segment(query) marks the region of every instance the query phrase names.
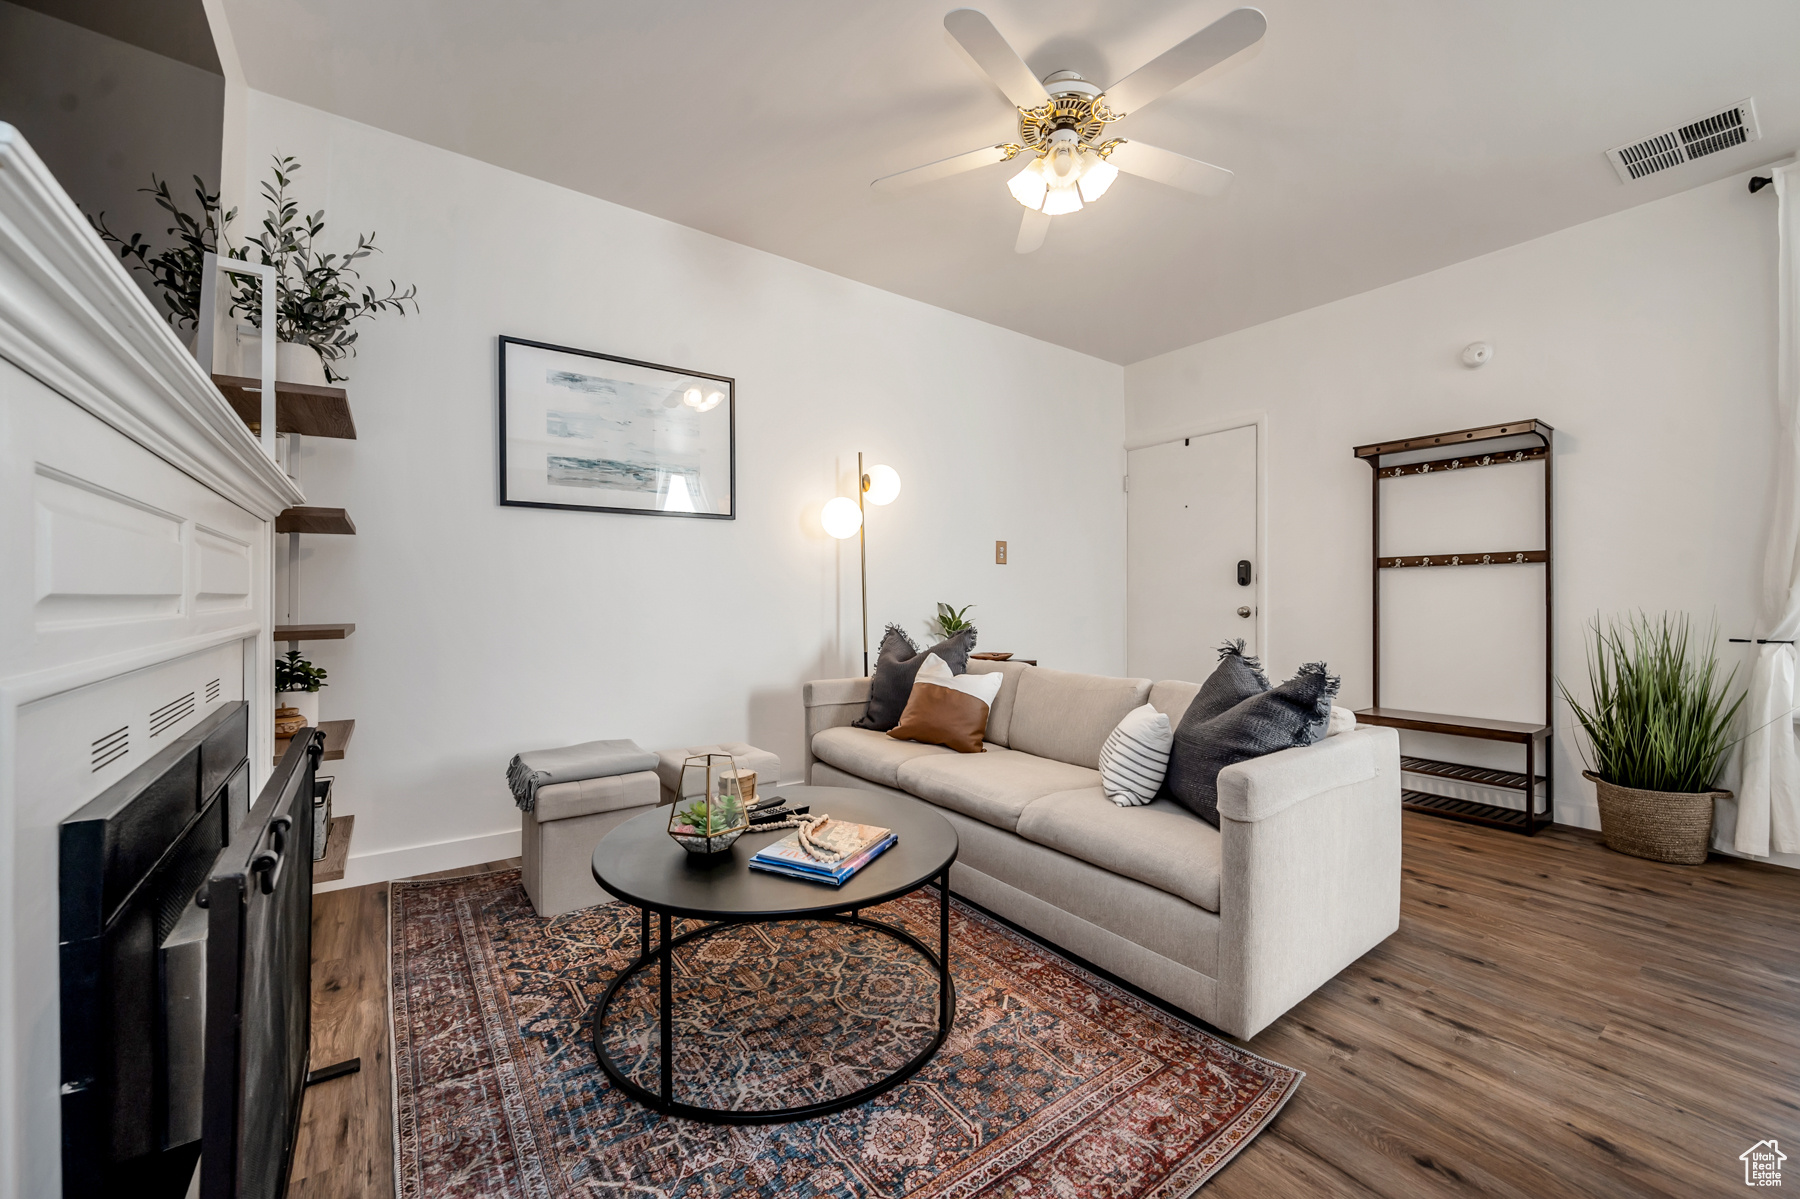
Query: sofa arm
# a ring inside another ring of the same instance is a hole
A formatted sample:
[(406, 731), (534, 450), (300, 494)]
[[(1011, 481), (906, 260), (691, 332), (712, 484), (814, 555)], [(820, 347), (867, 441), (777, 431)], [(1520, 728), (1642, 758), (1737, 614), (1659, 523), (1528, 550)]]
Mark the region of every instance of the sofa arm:
[(1386, 743), (1381, 738), (1362, 735), (1363, 730), (1356, 730), (1301, 748), (1285, 750), (1232, 765), (1219, 772), (1216, 803), (1221, 816), (1248, 823), (1268, 819), (1296, 803), (1335, 788), (1365, 781), (1376, 774), (1377, 745)]
[(868, 677), (808, 681), (803, 686), (803, 704), (805, 708), (805, 750), (803, 779), (810, 783), (813, 764), (816, 760), (812, 747), (813, 736), (826, 729), (848, 725), (863, 716), (866, 710), (871, 681)]
[(1229, 768), (1220, 775), (1221, 878), (1219, 979), (1222, 985), (1221, 1027), (1248, 1039), (1398, 929), (1401, 875), (1401, 793), (1398, 736), (1391, 728), (1365, 727), (1316, 745)]

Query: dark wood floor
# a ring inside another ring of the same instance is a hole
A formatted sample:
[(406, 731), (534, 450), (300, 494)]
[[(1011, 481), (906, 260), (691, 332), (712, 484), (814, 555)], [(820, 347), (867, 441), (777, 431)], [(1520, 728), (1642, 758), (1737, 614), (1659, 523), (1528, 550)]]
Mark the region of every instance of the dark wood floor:
[[(1531, 839), (1408, 814), (1401, 931), (1249, 1043), (1256, 1051), (1309, 1073), (1281, 1116), (1205, 1189), (1212, 1199), (1283, 1196), (1429, 1197), (1694, 1196), (1744, 1192), (1739, 1154), (1764, 1137), (1800, 1146), (1800, 873), (1717, 858), (1702, 867), (1666, 866), (1612, 854), (1590, 833), (1559, 827)], [(294, 1196), (389, 1197), (393, 1193), (386, 992), (387, 890), (374, 885), (315, 898), (314, 1066), (361, 1053), (365, 1071), (309, 1092), (295, 1170)]]

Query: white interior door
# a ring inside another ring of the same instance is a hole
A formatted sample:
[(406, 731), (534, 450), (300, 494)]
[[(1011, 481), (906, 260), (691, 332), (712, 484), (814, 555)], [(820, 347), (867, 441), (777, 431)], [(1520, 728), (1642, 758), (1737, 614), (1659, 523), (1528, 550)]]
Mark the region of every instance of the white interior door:
[[(1245, 639), (1248, 652), (1258, 653), (1257, 471), (1257, 427), (1250, 425), (1133, 450), (1128, 453), (1128, 555), (1127, 670), (1132, 677), (1203, 681), (1217, 664), (1217, 646), (1226, 640)], [(1240, 584), (1240, 563), (1248, 562), (1249, 582)]]

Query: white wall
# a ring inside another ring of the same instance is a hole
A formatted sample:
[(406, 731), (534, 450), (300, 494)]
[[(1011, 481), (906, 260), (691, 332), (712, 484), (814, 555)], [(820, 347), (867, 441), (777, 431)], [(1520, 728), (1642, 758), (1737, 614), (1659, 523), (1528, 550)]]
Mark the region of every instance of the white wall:
[[(301, 617), (358, 623), (349, 640), (306, 647), (332, 673), (321, 714), (358, 720), (349, 757), (334, 765), (345, 809), (358, 815), (349, 884), (516, 853), (517, 814), (502, 783), (507, 757), (521, 749), (624, 736), (651, 748), (741, 738), (779, 753), (789, 781), (801, 770), (801, 681), (860, 672), (856, 542), (834, 543), (817, 529), (817, 505), (852, 490), (856, 451), (897, 467), (905, 486), (898, 501), (870, 517), (871, 621), (901, 620), (916, 636), (938, 600), (974, 604), (982, 643), (1075, 671), (1123, 672), (1123, 377), (1119, 367), (303, 106), (252, 92), (248, 118), (253, 172), (273, 153), (300, 157), (302, 207), (324, 206), (332, 235), (375, 229), (384, 248), (368, 277), (418, 283), (422, 313), (370, 324), (348, 373), (359, 441), (307, 441), (299, 473), (310, 503), (348, 507), (358, 536), (305, 539)], [(494, 339), (502, 333), (731, 376), (738, 381), (738, 520), (723, 522), (498, 507)], [(695, 186), (726, 186), (697, 157)], [(1010, 542), (1010, 565), (993, 564), (993, 540)]]
[[(1134, 440), (1237, 412), (1269, 413), (1269, 647), (1273, 667), (1285, 673), (1304, 660), (1323, 658), (1344, 675), (1343, 695), (1357, 707), (1370, 701), (1369, 469), (1351, 456), (1353, 445), (1529, 417), (1556, 426), (1557, 672), (1585, 694), (1583, 628), (1596, 612), (1687, 610), (1704, 620), (1716, 611), (1725, 636), (1749, 633), (1759, 581), (1775, 423), (1775, 209), (1770, 195), (1750, 196), (1741, 175), (1403, 282), (1141, 362), (1126, 369), (1127, 424)], [(1430, 705), (1384, 686), (1383, 703), (1504, 717), (1533, 697), (1469, 669), (1469, 658), (1445, 651), (1413, 668), (1413, 691), (1435, 690)], [(1591, 786), (1582, 779), (1568, 712), (1559, 701), (1555, 718), (1558, 819), (1597, 827)], [(1461, 366), (1460, 349), (1478, 338), (1492, 341), (1497, 356), (1479, 371)], [(1443, 611), (1410, 631), (1416, 647), (1443, 633), (1461, 614)], [(1473, 494), (1456, 501), (1473, 526), (1494, 513)], [(1721, 646), (1726, 662), (1749, 665), (1741, 646)], [(1408, 651), (1396, 645), (1385, 670)]]

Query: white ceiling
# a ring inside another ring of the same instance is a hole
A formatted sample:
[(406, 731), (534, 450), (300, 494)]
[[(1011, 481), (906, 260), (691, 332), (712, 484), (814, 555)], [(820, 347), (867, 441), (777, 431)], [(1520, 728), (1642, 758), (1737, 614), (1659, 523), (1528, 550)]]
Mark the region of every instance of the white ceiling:
[[(990, 167), (895, 198), (872, 194), (871, 179), (951, 154), (1016, 138), (1016, 114), (942, 29), (953, 0), (688, 0), (533, 0), (225, 0), (249, 85), (1122, 364), (1389, 283), (1723, 177), (1792, 153), (1800, 141), (1800, 5), (1791, 0), (1262, 0), (1270, 28), (1261, 46), (1125, 120), (1115, 130), (1237, 171), (1227, 195), (1209, 201), (1126, 176), (1097, 205), (1057, 220), (1038, 254), (1011, 252), (1022, 209), (1005, 192), (1009, 166)], [(1109, 84), (1234, 6), (1227, 0), (977, 0), (1040, 76), (1064, 67)], [(1765, 139), (1623, 186), (1602, 154), (1607, 148), (1710, 113), (1749, 95), (1756, 99)]]

